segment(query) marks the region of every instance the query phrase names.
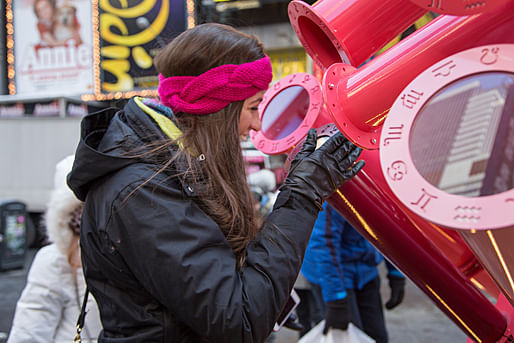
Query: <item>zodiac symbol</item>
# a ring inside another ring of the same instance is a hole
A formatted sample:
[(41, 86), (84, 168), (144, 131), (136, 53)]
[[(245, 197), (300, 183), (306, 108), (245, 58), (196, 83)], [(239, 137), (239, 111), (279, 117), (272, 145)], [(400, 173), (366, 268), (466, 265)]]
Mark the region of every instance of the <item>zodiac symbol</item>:
[(402, 130), (404, 126), (402, 123), (400, 126), (390, 126), (388, 129), (388, 134), (390, 137), (385, 138), (384, 141), (384, 145), (388, 145), (390, 142), (390, 140), (394, 140), (401, 139), (402, 134)]
[(480, 219), (480, 215), (479, 215), (482, 209), (481, 207), (473, 206), (460, 206), (460, 205), (455, 208), (455, 211), (458, 213), (452, 218), (455, 220), (461, 222), (470, 222), (475, 223), (479, 221)]
[(394, 181), (401, 181), (403, 178), (406, 173), (407, 175), (407, 171), (405, 162), (399, 160), (392, 163), (390, 167), (387, 168), (387, 173), (390, 178)]
[(481, 52), (483, 53), (480, 59), (480, 62), (486, 65), (490, 65), (496, 63), (499, 57), (498, 55), (499, 49), (498, 47), (497, 47), (489, 49), (490, 48), (483, 48)]
[(420, 100), (424, 93), (422, 91), (421, 93), (414, 90), (412, 90), (407, 94), (403, 94), (401, 98), (402, 102), (403, 105), (408, 108), (411, 109), (416, 105), (419, 100)]
[(442, 76), (445, 77), (450, 75), (452, 69), (456, 67), (456, 64), (451, 60), (440, 66), (435, 69), (432, 70), (432, 73), (434, 73), (434, 77)]
[[(419, 199), (415, 202), (411, 202), (412, 206), (413, 205), (419, 206), (424, 212), (425, 210), (425, 208), (432, 199), (436, 199), (439, 197), (430, 194), (423, 188), (421, 189), (422, 193)], [(423, 199), (425, 199), (423, 203), (422, 202)]]

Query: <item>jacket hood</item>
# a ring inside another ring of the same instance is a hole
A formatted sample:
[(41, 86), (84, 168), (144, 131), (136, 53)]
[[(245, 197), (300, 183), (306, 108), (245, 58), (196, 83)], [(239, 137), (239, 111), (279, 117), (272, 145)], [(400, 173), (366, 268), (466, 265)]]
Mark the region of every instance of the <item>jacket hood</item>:
[(163, 139), (167, 136), (160, 130), (157, 124), (145, 111), (152, 110), (139, 99), (132, 98), (122, 110), (115, 108), (108, 108), (84, 117), (81, 123), (81, 129), (80, 140), (75, 154), (76, 158), (71, 172), (68, 176), (68, 184), (80, 201), (85, 201), (89, 189), (94, 181), (134, 163), (141, 161), (143, 159), (130, 156), (131, 149), (142, 146), (146, 143), (159, 139)]
[(75, 157), (71, 155), (57, 163), (54, 179), (54, 188), (52, 191), (45, 215), (45, 221), (50, 241), (54, 242), (61, 253), (66, 255), (74, 234), (68, 225), (72, 217), (72, 212), (82, 205), (81, 201), (77, 199), (66, 183), (66, 176), (71, 169)]

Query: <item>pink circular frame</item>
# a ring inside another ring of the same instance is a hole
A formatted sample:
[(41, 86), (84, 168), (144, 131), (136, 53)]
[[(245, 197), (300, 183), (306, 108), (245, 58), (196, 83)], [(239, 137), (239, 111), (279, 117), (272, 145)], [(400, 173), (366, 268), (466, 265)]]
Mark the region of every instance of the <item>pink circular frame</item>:
[(250, 131), (250, 137), (255, 147), (263, 153), (273, 155), (285, 153), (300, 141), (306, 134), (316, 121), (323, 108), (323, 99), (321, 86), (317, 79), (312, 75), (307, 73), (295, 73), (281, 79), (274, 84), (264, 94), (263, 99), (258, 108), (261, 121), (267, 107), (274, 97), (287, 88), (294, 86), (300, 86), (307, 91), (309, 98), (309, 107), (301, 124), (289, 135), (279, 140), (274, 140), (266, 137), (262, 131)]
[(448, 228), (459, 229), (472, 229), (483, 230), (508, 227), (514, 225), (514, 188), (498, 194), (479, 197), (468, 197), (447, 193), (434, 186), (424, 179), (415, 167), (410, 153), (409, 144), (412, 126), (420, 111), (431, 97), (448, 84), (464, 77), (483, 72), (500, 71), (514, 73), (514, 44), (497, 44), (478, 47), (463, 51), (442, 60), (428, 68), (411, 82), (402, 92), (393, 105), (384, 123), (380, 141), (380, 161), (383, 174), (389, 186), (402, 203), (415, 213), (430, 221)]

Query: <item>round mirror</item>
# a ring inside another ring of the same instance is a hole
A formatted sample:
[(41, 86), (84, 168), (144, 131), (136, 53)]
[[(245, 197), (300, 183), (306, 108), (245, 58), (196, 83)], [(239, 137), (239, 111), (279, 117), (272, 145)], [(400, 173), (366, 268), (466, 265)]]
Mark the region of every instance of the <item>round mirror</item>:
[(434, 186), (448, 193), (470, 197), (493, 195), (509, 190), (514, 187), (514, 74), (505, 72), (485, 72), (468, 76), (451, 83), (433, 95), (419, 112), (413, 124), (409, 144), (413, 163), (424, 179)]
[(296, 130), (305, 118), (308, 110), (310, 101), (308, 92), (303, 87), (295, 85), (284, 89), (273, 98), (266, 107), (262, 116), (262, 126), (261, 131), (266, 138), (273, 140), (278, 140), (288, 136)]

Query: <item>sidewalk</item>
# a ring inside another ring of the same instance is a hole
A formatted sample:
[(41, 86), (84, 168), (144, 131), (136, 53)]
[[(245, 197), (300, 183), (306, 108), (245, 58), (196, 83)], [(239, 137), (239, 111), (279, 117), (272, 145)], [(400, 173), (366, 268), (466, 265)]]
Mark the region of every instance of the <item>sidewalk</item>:
[[(412, 282), (408, 281), (404, 301), (396, 308), (390, 311), (385, 310), (386, 324), (389, 335), (389, 343), (466, 343), (466, 335), (444, 314), (440, 311), (428, 297), (415, 286)], [(296, 333), (287, 329), (283, 329), (278, 332), (274, 343), (292, 343), (297, 342)], [(381, 267), (381, 275), (382, 281), (381, 290), (383, 301), (387, 300), (389, 296), (389, 288), (387, 284), (387, 279)]]
[(28, 250), (25, 262), (25, 267), (22, 269), (12, 270), (0, 272), (0, 343), (5, 343), (13, 320), (16, 303), (25, 285), (28, 269), (31, 264), (36, 251), (35, 249)]
[[(406, 293), (404, 301), (399, 307), (391, 311), (385, 311), (386, 321), (389, 333), (389, 343), (466, 343), (466, 335), (445, 315), (411, 282), (407, 282)], [(36, 251), (32, 248), (28, 253), (24, 269), (0, 272), (0, 343), (5, 343), (12, 322), (16, 303), (26, 282), (26, 274)], [(297, 342), (297, 333), (288, 329), (284, 328), (276, 333), (274, 343), (292, 343)], [(382, 275), (382, 294), (384, 301), (389, 298), (389, 290), (387, 284), (387, 278)]]

